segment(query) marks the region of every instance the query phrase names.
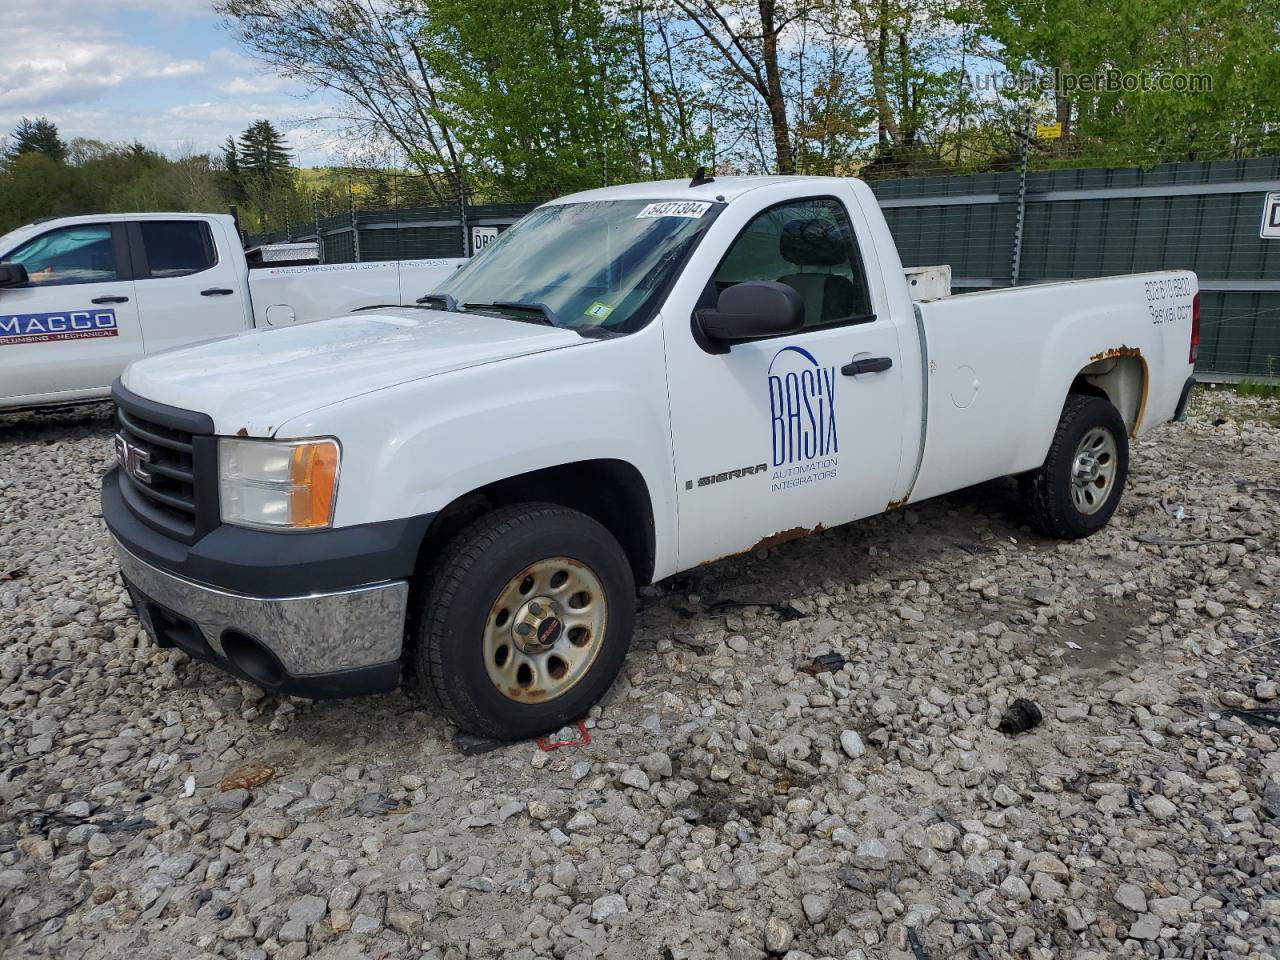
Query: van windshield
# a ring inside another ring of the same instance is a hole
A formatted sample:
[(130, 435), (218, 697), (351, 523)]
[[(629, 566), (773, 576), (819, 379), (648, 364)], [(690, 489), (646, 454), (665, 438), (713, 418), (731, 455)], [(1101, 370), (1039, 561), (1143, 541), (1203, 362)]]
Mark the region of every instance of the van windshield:
[[(631, 333), (651, 320), (676, 271), (723, 205), (704, 201), (613, 200), (552, 205), (537, 209), (500, 235), (496, 241), (432, 292), (449, 297), (462, 310), (510, 315), (514, 319), (547, 322), (586, 334)], [(430, 302), (438, 307), (449, 303), (443, 296)]]

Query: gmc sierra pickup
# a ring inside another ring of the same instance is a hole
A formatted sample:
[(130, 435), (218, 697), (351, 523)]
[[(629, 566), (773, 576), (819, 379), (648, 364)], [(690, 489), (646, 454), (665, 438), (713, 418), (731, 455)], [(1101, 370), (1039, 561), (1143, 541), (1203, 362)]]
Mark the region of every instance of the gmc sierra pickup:
[(232, 216), (182, 213), (158, 213), (63, 217), (26, 226), (0, 237), (0, 410), (84, 402), (108, 398), (112, 382), (130, 361), (149, 355), (260, 328), (289, 326), (373, 305), (412, 303), (466, 261), (456, 259), (321, 265), (256, 264), (250, 269)]
[(871, 190), (856, 179), (764, 177), (635, 184), (577, 194), (541, 206), (433, 290), (420, 306), (375, 310), (286, 330), (244, 336), (133, 363), (116, 386), (118, 465), (104, 478), (103, 512), (140, 617), (160, 645), (178, 647), (272, 690), (320, 698), (390, 690), (406, 665), (412, 687), (469, 731), (506, 739), (540, 734), (581, 715), (611, 685), (630, 644), (637, 584), (1008, 474), (1019, 476), (1032, 522), (1047, 535), (1080, 539), (1107, 524), (1125, 487), (1129, 440), (1178, 415), (1189, 391), (1198, 338), (1197, 277), (1182, 271), (1025, 287), (913, 303), (898, 254)]

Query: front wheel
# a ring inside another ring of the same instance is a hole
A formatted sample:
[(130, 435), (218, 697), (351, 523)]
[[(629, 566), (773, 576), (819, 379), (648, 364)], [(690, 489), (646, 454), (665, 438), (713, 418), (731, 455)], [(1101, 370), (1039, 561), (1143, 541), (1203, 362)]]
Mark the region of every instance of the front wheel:
[(596, 521), (576, 511), (549, 504), (522, 504), (489, 513), (459, 533), (448, 545), (430, 573), (426, 589), (419, 591), (411, 629), (413, 680), (418, 693), (442, 707), (463, 731), (506, 740), (524, 739), (552, 731), (584, 714), (608, 689), (624, 662), (634, 624), (635, 584), (626, 555), (612, 535)]
[(1044, 465), (1020, 478), (1020, 485), (1031, 523), (1040, 533), (1064, 539), (1078, 539), (1091, 535), (1105, 526), (1118, 506), (1127, 476), (1128, 448), (1125, 425), (1118, 411), (1107, 399), (1073, 394), (1068, 397)]

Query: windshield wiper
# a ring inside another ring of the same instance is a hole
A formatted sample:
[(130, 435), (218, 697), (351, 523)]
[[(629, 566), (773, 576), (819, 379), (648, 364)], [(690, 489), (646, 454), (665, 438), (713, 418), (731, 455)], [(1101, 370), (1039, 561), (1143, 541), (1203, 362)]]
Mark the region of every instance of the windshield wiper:
[(417, 299), (415, 303), (420, 304), (439, 303), (443, 305), (443, 309), (449, 312), (458, 312), (458, 304), (452, 296), (446, 293), (429, 293)]
[(535, 302), (496, 301), (492, 303), (467, 303), (463, 306), (468, 308), (509, 310), (530, 313), (540, 318), (534, 322), (540, 322), (546, 325), (557, 327), (561, 326), (560, 317), (545, 303)]

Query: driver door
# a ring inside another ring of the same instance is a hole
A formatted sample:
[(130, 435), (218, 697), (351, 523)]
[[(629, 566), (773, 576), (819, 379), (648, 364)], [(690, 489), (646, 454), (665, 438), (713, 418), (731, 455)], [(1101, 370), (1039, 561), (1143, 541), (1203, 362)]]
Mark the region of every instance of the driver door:
[[(679, 515), (680, 566), (684, 568), (884, 511), (897, 483), (904, 431), (900, 348), (895, 318), (888, 316), (882, 287), (868, 276), (849, 211), (850, 196), (817, 196), (770, 206), (744, 224), (709, 278), (699, 306), (713, 306), (720, 291), (749, 279), (782, 282), (796, 289), (805, 305), (804, 327), (793, 334), (735, 343), (725, 352), (711, 352), (696, 343), (686, 322), (668, 324), (668, 364)], [(872, 372), (855, 372), (850, 363), (875, 359)]]

